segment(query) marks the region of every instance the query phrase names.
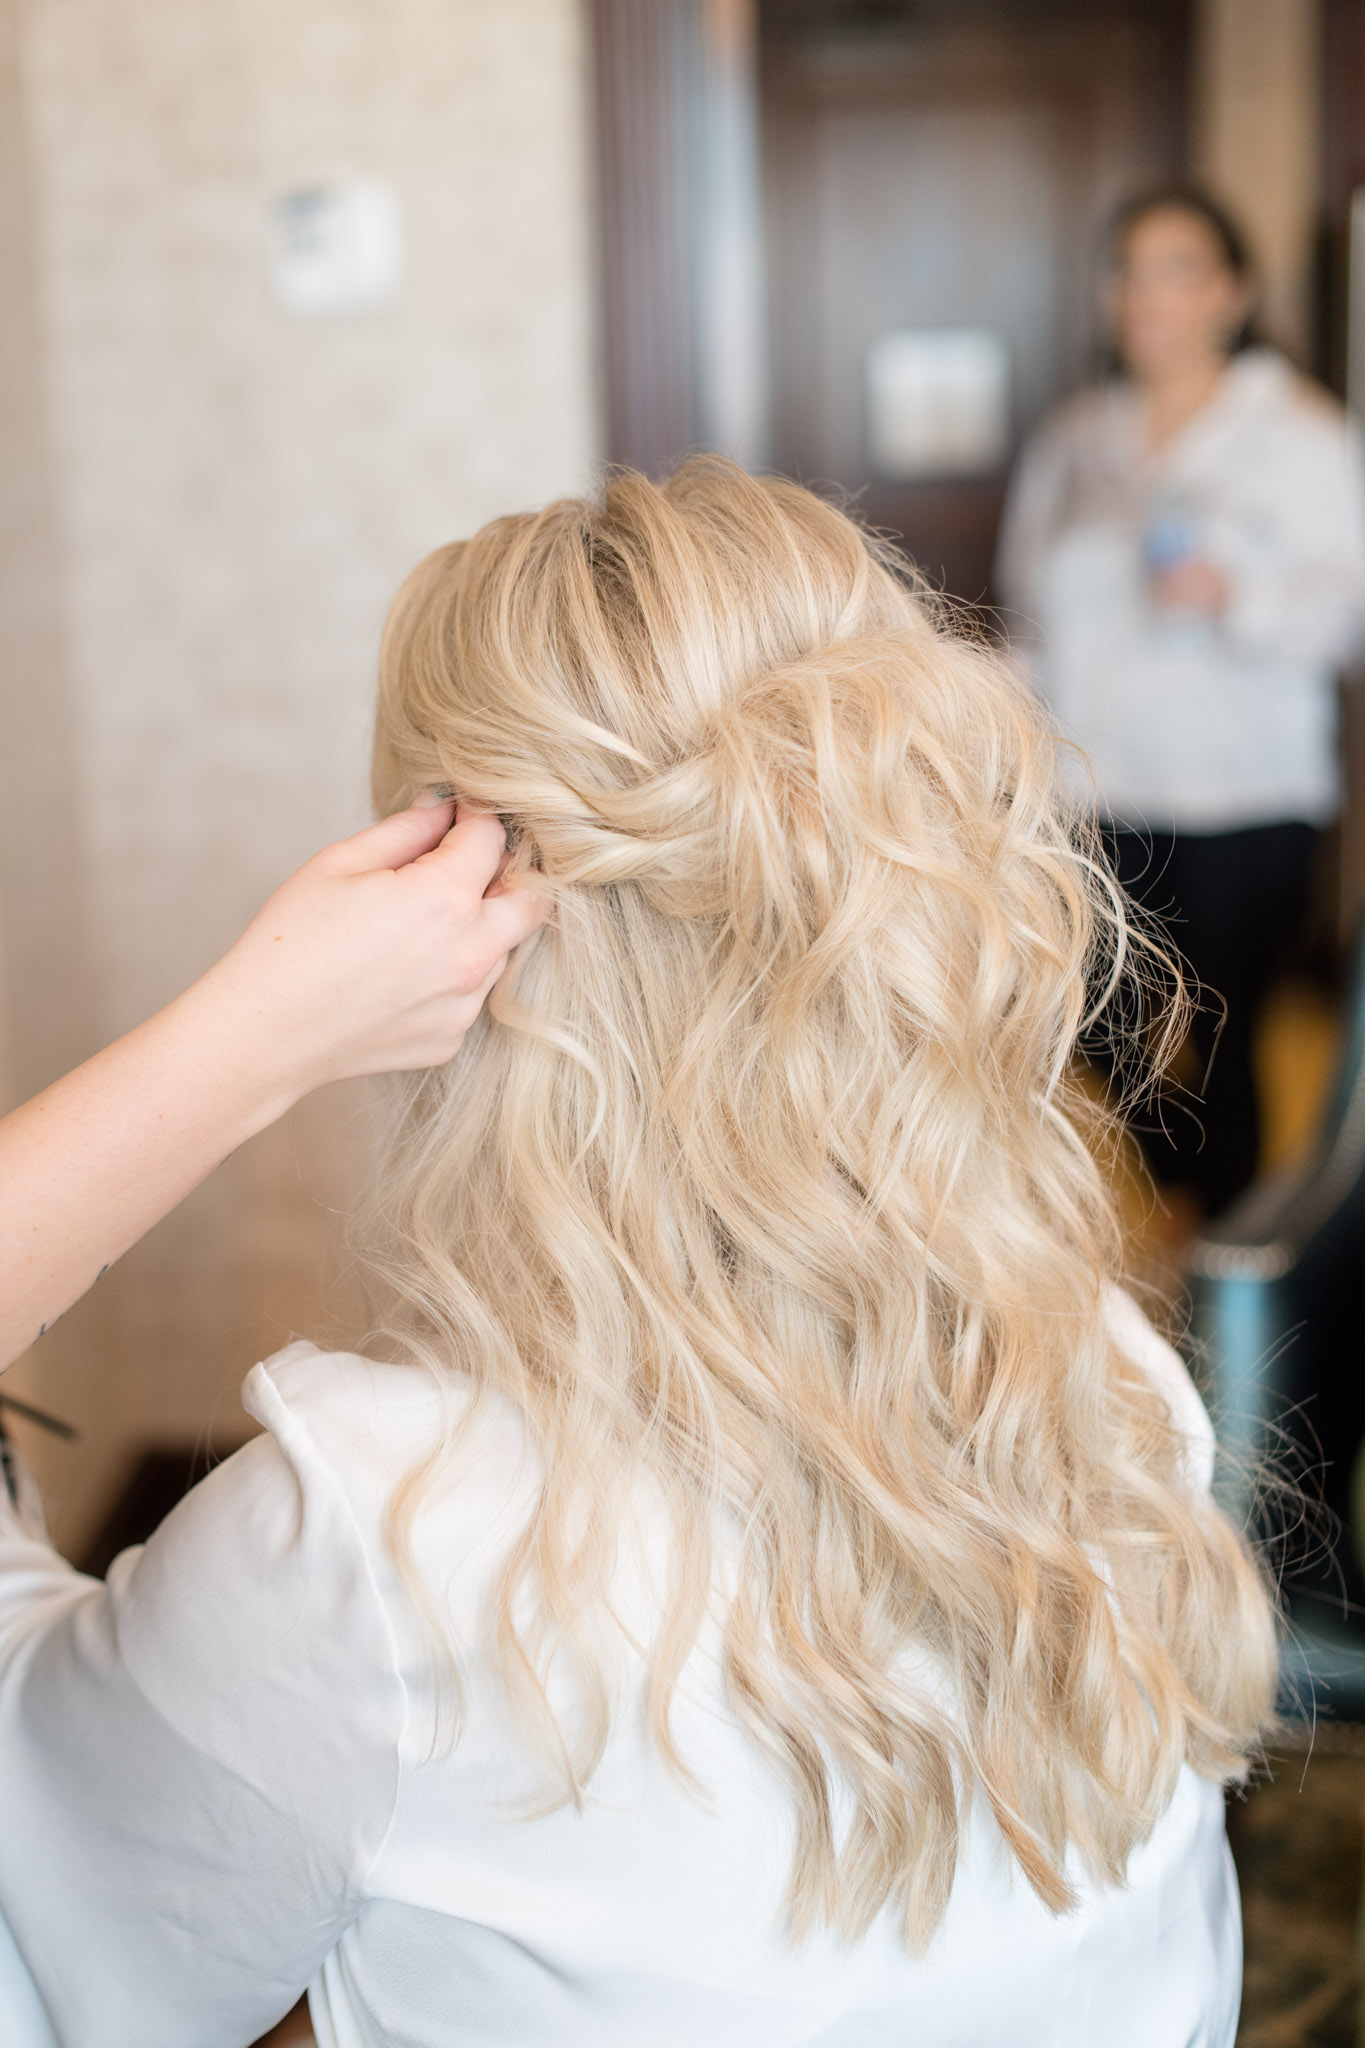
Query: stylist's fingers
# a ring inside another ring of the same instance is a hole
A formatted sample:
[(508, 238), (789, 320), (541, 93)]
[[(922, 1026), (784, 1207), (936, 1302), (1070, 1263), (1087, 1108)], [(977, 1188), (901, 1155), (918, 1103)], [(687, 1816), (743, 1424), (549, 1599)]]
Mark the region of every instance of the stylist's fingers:
[(544, 923), (553, 904), (549, 891), (525, 884), (509, 889), (498, 886), (484, 897), (481, 909), (483, 927), (489, 944), (508, 954)]
[(439, 871), (447, 883), (465, 887), (481, 897), (505, 865), (506, 833), (501, 821), (494, 813), (462, 804), (456, 810), (454, 824), (446, 832), (424, 865), (429, 872)]
[(426, 801), (391, 815), (327, 849), (324, 857), (340, 872), (357, 874), (404, 867), (439, 847), (449, 832), (456, 808), (451, 800)]
[(501, 979), (509, 964), (509, 954), (504, 953), (497, 961), (475, 993), (474, 999), (478, 1010), (482, 1009), (496, 983)]

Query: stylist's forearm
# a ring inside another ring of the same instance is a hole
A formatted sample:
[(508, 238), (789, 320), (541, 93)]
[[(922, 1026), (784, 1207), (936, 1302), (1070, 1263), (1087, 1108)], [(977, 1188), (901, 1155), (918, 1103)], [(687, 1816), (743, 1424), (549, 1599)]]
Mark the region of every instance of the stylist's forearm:
[(232, 949), (178, 1001), (0, 1122), (0, 1370), (26, 1351), (97, 1278), (234, 1150), (314, 1088), (334, 1080), (441, 1065), (452, 1058), (514, 950), (549, 913), (548, 894), (505, 883), (506, 837), (497, 817), (441, 799), (416, 805), (322, 851), (280, 886)]
[(21, 1355), (122, 1255), (240, 1144), (280, 1116), (297, 1094), (254, 1057), (248, 1018), (235, 1019), (228, 1000), (211, 975), (163, 1011), (0, 1121), (0, 1370)]

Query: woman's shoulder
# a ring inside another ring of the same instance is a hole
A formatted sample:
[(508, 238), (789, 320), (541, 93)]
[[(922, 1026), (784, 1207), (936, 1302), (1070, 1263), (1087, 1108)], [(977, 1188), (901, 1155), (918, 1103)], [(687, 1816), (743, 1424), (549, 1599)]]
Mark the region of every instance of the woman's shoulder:
[(1228, 374), (1233, 388), (1248, 412), (1257, 415), (1261, 427), (1272, 424), (1295, 435), (1337, 445), (1354, 435), (1354, 426), (1347, 409), (1333, 393), (1275, 349), (1258, 346), (1233, 359)]
[(1161, 1335), (1132, 1295), (1117, 1285), (1110, 1284), (1105, 1294), (1105, 1322), (1113, 1344), (1131, 1363), (1139, 1367), (1167, 1403), (1173, 1425), (1186, 1443), (1185, 1461), (1189, 1482), (1197, 1491), (1206, 1492), (1211, 1488), (1216, 1443), (1209, 1415), (1182, 1358), (1171, 1343)]
[(344, 1684), (355, 1695), (355, 1717), (390, 1733), (402, 1716), (395, 1702), (397, 1639), (406, 1644), (406, 1602), (392, 1561), (388, 1522), (395, 1497), (414, 1473), (429, 1472), (430, 1524), (414, 1531), (419, 1554), (429, 1545), (478, 1590), (534, 1495), (524, 1433), (507, 1403), (474, 1400), (457, 1381), (448, 1386), (421, 1367), (296, 1343), (250, 1371), (242, 1403), (263, 1429), (190, 1491), (141, 1550), (124, 1553), (109, 1572), (124, 1652), (149, 1697), (185, 1703), (213, 1724), (223, 1753), (234, 1750), (233, 1719), (254, 1728), (262, 1715), (254, 1694), (282, 1690), (315, 1699)]
[[(381, 1359), (358, 1352), (323, 1349), (312, 1341), (298, 1339), (255, 1366), (243, 1384), (243, 1406), (274, 1435), (299, 1429), (343, 1443), (353, 1441), (359, 1445), (429, 1427), (443, 1405), (443, 1389), (434, 1375), (413, 1361)], [(461, 1402), (460, 1389), (452, 1387), (455, 1400)]]
[(387, 1552), (385, 1529), (392, 1501), (416, 1472), (429, 1474), (422, 1487), (423, 1513), (441, 1522), (448, 1538), (459, 1521), (479, 1530), (513, 1524), (532, 1499), (540, 1472), (523, 1419), (504, 1395), (475, 1388), (466, 1378), (437, 1364), (324, 1349), (300, 1340), (254, 1367), (243, 1386), (243, 1407), (265, 1427), (291, 1467), (321, 1473), (346, 1496), (364, 1539)]

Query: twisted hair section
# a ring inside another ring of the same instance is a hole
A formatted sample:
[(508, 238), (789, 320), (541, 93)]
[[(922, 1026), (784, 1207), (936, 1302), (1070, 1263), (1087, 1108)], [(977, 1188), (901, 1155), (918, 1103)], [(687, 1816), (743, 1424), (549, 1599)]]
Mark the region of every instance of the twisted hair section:
[[(633, 1490), (646, 1482), (669, 1520), (668, 1579), (649, 1656), (654, 1739), (682, 1774), (669, 1706), (727, 1559), (722, 1652), (732, 1708), (790, 1785), (796, 1817), (790, 1924), (859, 1933), (890, 1903), (914, 1946), (927, 1940), (947, 1905), (969, 1802), (984, 1800), (1029, 1883), (1052, 1909), (1069, 1905), (1068, 1850), (1098, 1879), (1118, 1882), (1187, 1763), (1213, 1780), (1238, 1775), (1270, 1706), (1275, 1642), (1264, 1585), (1235, 1533), (1190, 1484), (1165, 1402), (1110, 1341), (1103, 1304), (1122, 1246), (1069, 1067), (1091, 985), (1123, 971), (1134, 942), (1091, 839), (1061, 795), (1055, 743), (1042, 715), (990, 651), (946, 630), (929, 601), (850, 519), (802, 489), (706, 458), (658, 487), (633, 474), (610, 477), (601, 496), (498, 522), (424, 562), (398, 598), (384, 644), (374, 782), (381, 810), (438, 781), (505, 816), (518, 875), (535, 870), (557, 899), (554, 918), (519, 955), (457, 1059), (412, 1089), (386, 1181), (387, 1256), (403, 1341), (442, 1373), (511, 1402), (539, 1452), (539, 1496), (498, 1590), (497, 1637), (508, 1696), (566, 1799), (587, 1791), (611, 1722), (610, 1690), (594, 1647)], [(445, 1452), (437, 1452), (394, 1503), (400, 1555)], [(555, 1667), (571, 1673), (581, 1707), (566, 1733), (550, 1700)]]

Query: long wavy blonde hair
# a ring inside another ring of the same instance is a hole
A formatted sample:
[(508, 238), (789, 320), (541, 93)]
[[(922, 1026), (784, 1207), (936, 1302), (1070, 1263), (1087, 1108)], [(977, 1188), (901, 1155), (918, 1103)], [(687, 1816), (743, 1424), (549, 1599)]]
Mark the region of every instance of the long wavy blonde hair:
[[(1239, 1775), (1272, 1701), (1275, 1631), (1263, 1582), (1230, 1525), (1189, 1487), (1166, 1404), (1110, 1339), (1103, 1304), (1120, 1237), (1068, 1070), (1098, 950), (1114, 965), (1125, 947), (1118, 900), (1059, 790), (1055, 742), (1041, 713), (987, 649), (945, 630), (921, 591), (851, 519), (801, 488), (699, 458), (659, 488), (634, 473), (610, 477), (602, 495), (499, 521), (421, 564), (396, 601), (383, 648), (374, 794), (384, 810), (439, 782), (505, 816), (519, 874), (536, 868), (556, 897), (554, 920), (524, 948), (456, 1059), (412, 1089), (386, 1181), (390, 1266), (406, 1343), (467, 1387), (498, 1390), (522, 1415), (544, 1470), (533, 1512), (502, 1578), (495, 1627), (508, 1694), (571, 1799), (588, 1787), (611, 1722), (591, 1624), (610, 1583), (629, 1492), (647, 1473), (671, 1519), (671, 1575), (649, 1652), (653, 1735), (676, 1769), (669, 1699), (713, 1597), (721, 1530), (734, 1558), (722, 1640), (732, 1710), (787, 1776), (797, 1813), (790, 1924), (859, 1933), (892, 1900), (913, 1946), (927, 1940), (949, 1900), (967, 1801), (983, 1797), (1028, 1881), (1051, 1909), (1068, 1907), (1067, 1847), (1097, 1880), (1118, 1882), (1187, 1762), (1211, 1780)], [(557, 1726), (546, 1684), (555, 1658), (571, 1659), (590, 1705), (571, 1743)], [(397, 1497), (392, 1528), (400, 1552), (442, 1452)], [(905, 1659), (931, 1656), (947, 1687), (916, 1684)]]

